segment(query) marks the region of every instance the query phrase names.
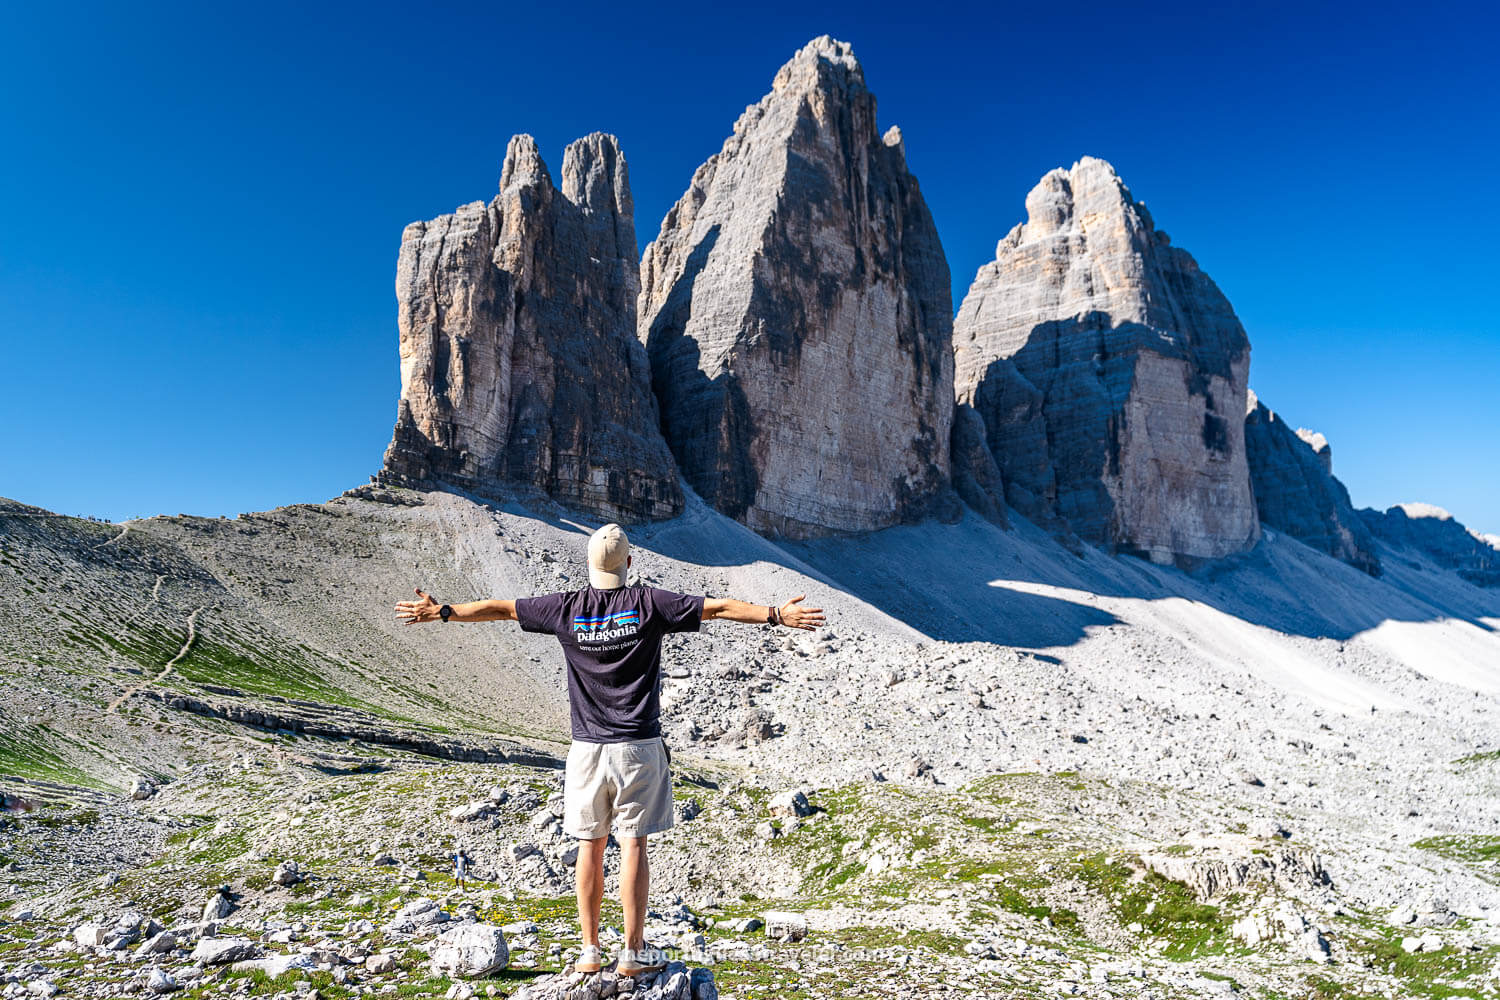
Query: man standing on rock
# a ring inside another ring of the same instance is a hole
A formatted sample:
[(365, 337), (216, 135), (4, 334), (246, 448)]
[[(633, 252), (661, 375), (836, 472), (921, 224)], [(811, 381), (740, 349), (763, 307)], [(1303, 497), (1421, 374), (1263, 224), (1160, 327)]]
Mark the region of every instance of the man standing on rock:
[(825, 621), (821, 609), (801, 607), (802, 594), (775, 608), (730, 599), (688, 596), (625, 581), (631, 558), (626, 533), (615, 523), (596, 530), (588, 544), (589, 587), (517, 600), (487, 600), (443, 606), (418, 588), (416, 601), (398, 602), (395, 613), (404, 623), (518, 621), (525, 631), (556, 635), (566, 659), (572, 735), (565, 776), (564, 830), (580, 840), (576, 871), (578, 909), (584, 947), (575, 969), (595, 973), (604, 963), (598, 939), (605, 848), (612, 823), (621, 847), (621, 897), (626, 941), (615, 970), (624, 977), (663, 968), (668, 960), (661, 950), (643, 941), (649, 877), (646, 838), (674, 826), (668, 753), (659, 731), (660, 647), (664, 634), (699, 630), (703, 620), (716, 619), (811, 630)]

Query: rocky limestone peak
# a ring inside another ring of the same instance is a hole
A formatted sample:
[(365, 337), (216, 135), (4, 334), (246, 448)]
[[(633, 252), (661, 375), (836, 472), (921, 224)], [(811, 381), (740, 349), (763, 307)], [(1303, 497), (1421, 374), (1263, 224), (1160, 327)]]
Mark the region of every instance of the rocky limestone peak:
[(536, 187), (549, 193), (552, 188), (551, 177), (533, 137), (525, 133), (514, 135), (507, 145), (506, 156), (502, 166), (500, 185), (500, 193), (520, 187)]
[(773, 79), (772, 88), (773, 96), (788, 92), (805, 93), (855, 87), (865, 90), (863, 70), (850, 44), (824, 35), (810, 41), (780, 68)]
[(950, 276), (935, 226), (907, 162), (898, 130), (882, 135), (863, 73), (848, 44), (822, 37), (806, 45), (776, 75), (771, 92), (743, 113), (720, 151), (702, 165), (645, 252), (641, 265), (640, 336), (646, 344), (666, 435), (685, 477), (706, 501), (764, 534), (794, 538), (879, 528), (924, 515), (947, 493), (952, 381)]
[(1443, 508), (1428, 503), (1410, 502), (1395, 505), (1382, 512), (1372, 509), (1363, 509), (1357, 512), (1376, 537), (1389, 546), (1422, 555), (1441, 568), (1451, 570), (1477, 586), (1500, 587), (1500, 549), (1486, 537), (1470, 530)]
[(1261, 522), (1377, 577), (1382, 572), (1377, 548), (1369, 528), (1354, 509), (1345, 486), (1332, 474), (1332, 450), (1324, 436), (1304, 429), (1294, 431), (1252, 392), (1248, 393), (1245, 433), (1248, 466)]
[(681, 511), (683, 501), (673, 461), (659, 430), (645, 354), (635, 336), (635, 309), (639, 290), (632, 202), (625, 160), (615, 137), (597, 133), (571, 143), (565, 155), (559, 192), (531, 136), (517, 135), (509, 142), (498, 195), (487, 205), (478, 201), (432, 221), (407, 226), (398, 260), (397, 287), (402, 384), (396, 429), (379, 478), (386, 482), (449, 483), (483, 495), (507, 497), (538, 491), (582, 511), (625, 521), (670, 517)]
[(960, 412), (969, 407), (981, 418), (1009, 503), (1036, 521), (1065, 524), (1085, 540), (1164, 561), (1222, 557), (1252, 546), (1260, 534), (1245, 458), (1242, 416), (1246, 399), (1250, 344), (1228, 301), (1187, 252), (1173, 246), (1108, 162), (1086, 156), (1069, 168), (1050, 171), (1026, 197), (1028, 219), (999, 240), (995, 260), (981, 267), (955, 319), (955, 385)]

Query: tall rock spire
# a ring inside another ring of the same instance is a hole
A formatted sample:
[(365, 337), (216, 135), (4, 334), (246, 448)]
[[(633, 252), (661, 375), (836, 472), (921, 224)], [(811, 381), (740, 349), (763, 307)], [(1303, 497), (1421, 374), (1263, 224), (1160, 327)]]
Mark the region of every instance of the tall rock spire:
[(1025, 199), (1029, 218), (999, 242), (995, 260), (980, 269), (955, 319), (955, 381), (960, 412), (971, 407), (981, 419), (1010, 504), (1028, 516), (1044, 522), (1060, 518), (1083, 540), (1163, 561), (1220, 557), (1251, 547), (1260, 535), (1243, 440), (1250, 344), (1228, 301), (1188, 253), (1172, 246), (1106, 161), (1086, 157), (1071, 168), (1050, 171)]
[(600, 517), (630, 521), (674, 516), (683, 503), (674, 463), (662, 437), (644, 351), (634, 335), (638, 284), (633, 211), (626, 164), (615, 137), (597, 133), (571, 143), (564, 156), (561, 191), (557, 190), (531, 136), (518, 135), (509, 142), (498, 196), (488, 205), (477, 201), (430, 222), (412, 223), (403, 234), (397, 274), (402, 391), (395, 431), (380, 478), (389, 482), (447, 482), (489, 496), (510, 496), (533, 489)]
[(794, 538), (883, 527), (923, 515), (944, 491), (949, 469), (952, 376), (950, 275), (933, 221), (907, 164), (899, 130), (877, 131), (875, 101), (849, 45), (824, 37), (805, 45), (775, 76), (771, 92), (743, 113), (721, 151), (702, 164), (643, 256), (639, 332), (647, 346), (668, 440), (688, 482), (712, 505), (763, 533)]

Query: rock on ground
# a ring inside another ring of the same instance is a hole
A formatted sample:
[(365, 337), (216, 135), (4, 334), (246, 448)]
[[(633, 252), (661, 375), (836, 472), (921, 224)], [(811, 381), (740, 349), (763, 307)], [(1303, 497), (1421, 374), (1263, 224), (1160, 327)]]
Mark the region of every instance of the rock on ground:
[(718, 989), (711, 969), (701, 967), (692, 968), (679, 961), (672, 961), (658, 973), (648, 973), (632, 978), (618, 976), (610, 970), (589, 974), (568, 970), (533, 982), (515, 993), (512, 1000), (596, 1000), (613, 997), (640, 1000), (718, 1000)]
[(510, 957), (504, 932), (500, 927), (481, 923), (459, 925), (442, 933), (435, 941), (431, 953), (433, 974), (470, 978), (482, 977), (505, 967)]
[(258, 947), (251, 939), (233, 937), (225, 938), (205, 937), (198, 942), (191, 955), (192, 960), (207, 965), (215, 965), (252, 959), (258, 951)]

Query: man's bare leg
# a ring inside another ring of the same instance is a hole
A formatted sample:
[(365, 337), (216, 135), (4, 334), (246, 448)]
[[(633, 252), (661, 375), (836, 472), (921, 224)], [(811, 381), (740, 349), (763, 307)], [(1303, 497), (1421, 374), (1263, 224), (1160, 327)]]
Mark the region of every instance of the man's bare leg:
[(632, 950), (638, 950), (644, 947), (644, 923), (648, 900), (649, 870), (646, 847), (647, 836), (618, 838), (621, 846), (621, 870), (620, 883), (621, 901), (624, 919), (625, 947)]
[(592, 839), (579, 839), (579, 853), (576, 864), (576, 882), (577, 904), (583, 945), (597, 947), (604, 882), (604, 857), (607, 838)]

